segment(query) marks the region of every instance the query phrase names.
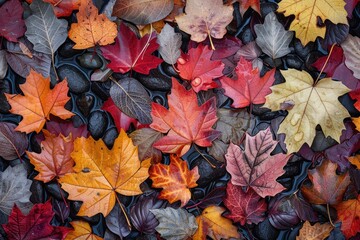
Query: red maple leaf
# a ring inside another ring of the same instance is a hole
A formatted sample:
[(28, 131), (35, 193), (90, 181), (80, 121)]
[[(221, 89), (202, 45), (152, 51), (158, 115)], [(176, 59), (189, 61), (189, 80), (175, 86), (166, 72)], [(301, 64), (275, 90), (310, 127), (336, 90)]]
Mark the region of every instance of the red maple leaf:
[(265, 219), (265, 213), (267, 209), (267, 205), (264, 199), (263, 199), (253, 190), (251, 188), (246, 192), (242, 191), (242, 187), (234, 185), (230, 182), (228, 182), (226, 190), (227, 194), (225, 200), (224, 198), (224, 203), (226, 207), (230, 210), (230, 214), (226, 215), (226, 217), (231, 219), (235, 222), (240, 222), (241, 225), (250, 224), (254, 223), (257, 224)]
[(159, 46), (156, 42), (156, 35), (154, 32), (150, 35), (148, 34), (140, 39), (138, 39), (134, 32), (123, 24), (122, 23), (116, 39), (114, 45), (109, 45), (101, 47), (101, 50), (105, 58), (111, 61), (107, 66), (115, 72), (125, 73), (131, 70), (144, 74), (149, 74), (150, 70), (157, 67), (163, 60), (155, 56), (151, 55)]
[(192, 90), (187, 90), (173, 78), (172, 81), (172, 88), (171, 93), (168, 98), (169, 110), (157, 103), (152, 103), (152, 109), (151, 114), (153, 121), (150, 126), (153, 130), (168, 134), (153, 144), (154, 147), (166, 153), (176, 153), (182, 155), (186, 153), (189, 150), (192, 143), (196, 144), (203, 147), (211, 146), (213, 141), (221, 134), (212, 128), (217, 120), (216, 113), (216, 105), (215, 98), (212, 98), (200, 106), (198, 106), (196, 93)]
[(191, 48), (187, 54), (183, 54), (177, 61), (177, 67), (180, 72), (180, 76), (185, 80), (190, 81), (191, 85), (195, 92), (198, 92), (202, 90), (206, 90), (218, 87), (217, 83), (212, 80), (214, 79), (223, 76), (222, 72), (224, 68), (224, 64), (220, 60), (216, 60), (212, 61), (211, 58), (213, 54), (213, 50), (210, 50), (207, 45), (200, 44), (195, 48)]
[(324, 72), (328, 75), (326, 76), (332, 77), (334, 73), (337, 68), (343, 61), (343, 52), (342, 48), (338, 46), (334, 46), (333, 50), (327, 63), (326, 62), (326, 61), (328, 57), (327, 55), (322, 57), (318, 58), (315, 63), (314, 63), (311, 65), (317, 69), (317, 71), (318, 69), (320, 72), (324, 65), (325, 67), (323, 71)]
[(341, 229), (347, 239), (348, 239), (360, 232), (360, 193), (357, 198), (358, 199), (352, 199), (345, 201), (342, 202), (335, 206), (336, 209), (338, 214), (339, 219), (342, 223), (341, 225)]
[(271, 87), (275, 79), (274, 77), (275, 69), (270, 70), (261, 78), (258, 68), (254, 69), (253, 70), (252, 63), (247, 61), (241, 57), (235, 69), (237, 77), (237, 80), (234, 80), (225, 76), (220, 79), (222, 86), (225, 90), (224, 94), (234, 100), (231, 106), (235, 108), (243, 108), (248, 106), (251, 104), (262, 104), (266, 102), (265, 96), (271, 93)]
[(19, 0), (9, 0), (4, 3), (0, 8), (0, 36), (1, 36), (5, 37), (8, 41), (17, 42), (19, 37), (23, 36), (26, 30), (25, 27), (25, 23), (23, 19), (22, 20), (23, 12), (23, 8)]
[(19, 208), (15, 205), (12, 211), (7, 224), (3, 224), (3, 227), (8, 236), (7, 235), (8, 239), (15, 240), (22, 240), (55, 239), (64, 239), (69, 231), (71, 230), (70, 228), (54, 226), (50, 225), (50, 221), (51, 221), (55, 213), (53, 212), (51, 202), (47, 201), (46, 203), (42, 204), (35, 204), (27, 216), (23, 215)]
[[(44, 0), (44, 2), (51, 3), (49, 4), (53, 5), (53, 9), (55, 14), (58, 18), (63, 17), (67, 17), (71, 15), (74, 10), (78, 10), (80, 5), (81, 0)], [(26, 0), (26, 2), (31, 3), (32, 3), (33, 0)]]
[(354, 102), (354, 106), (359, 112), (360, 110), (360, 88), (358, 89), (357, 89), (353, 91), (350, 92), (349, 95), (353, 100), (356, 100), (355, 104)]
[(250, 187), (263, 198), (267, 196), (274, 196), (286, 188), (275, 180), (284, 173), (283, 167), (285, 166), (290, 156), (280, 153), (272, 156), (271, 153), (278, 143), (272, 139), (272, 134), (269, 127), (265, 130), (261, 131), (253, 137), (246, 133), (245, 145), (243, 150), (238, 146), (230, 143), (229, 147), (225, 156), (227, 163), (226, 169), (231, 175), (231, 181), (234, 185), (246, 187), (246, 188)]

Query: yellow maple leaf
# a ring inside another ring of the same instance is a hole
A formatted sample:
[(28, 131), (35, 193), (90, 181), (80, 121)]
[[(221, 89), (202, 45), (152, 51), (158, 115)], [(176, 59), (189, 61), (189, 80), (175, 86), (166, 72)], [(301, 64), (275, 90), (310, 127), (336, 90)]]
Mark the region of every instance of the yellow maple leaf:
[(266, 102), (264, 106), (274, 111), (281, 109), (281, 105), (285, 102), (290, 102), (294, 103), (294, 107), (288, 111), (288, 115), (280, 125), (278, 133), (285, 133), (286, 137), (285, 142), (287, 146), (288, 153), (297, 152), (305, 142), (311, 145), (316, 133), (315, 128), (319, 123), (325, 136), (330, 136), (337, 141), (339, 141), (341, 133), (344, 128), (343, 119), (350, 116), (345, 107), (338, 101), (338, 97), (346, 93), (350, 90), (339, 81), (334, 81), (330, 78), (326, 78), (322, 79), (315, 84), (310, 74), (304, 71), (299, 71), (295, 69), (288, 70), (282, 70), (281, 73), (287, 81), (271, 87), (272, 93), (266, 96)]
[(328, 237), (333, 228), (331, 224), (329, 223), (328, 223), (323, 224), (317, 223), (312, 226), (310, 223), (311, 222), (306, 221), (303, 226), (300, 230), (299, 232), (299, 236), (296, 237), (297, 240), (322, 240)]
[(114, 42), (117, 35), (117, 28), (116, 24), (108, 19), (105, 14), (98, 14), (98, 9), (94, 5), (91, 0), (81, 0), (79, 11), (76, 16), (77, 16), (78, 23), (73, 23), (68, 33), (69, 38), (76, 43), (73, 49), (86, 49), (92, 47), (96, 45), (106, 45), (110, 44)]
[(92, 216), (101, 212), (104, 216), (108, 215), (114, 206), (117, 197), (116, 193), (128, 196), (138, 195), (142, 193), (139, 185), (148, 178), (148, 170), (150, 166), (150, 158), (140, 162), (138, 156), (138, 149), (133, 145), (132, 141), (122, 129), (120, 134), (115, 141), (112, 150), (108, 149), (102, 140), (96, 141), (91, 137), (87, 138), (77, 138), (74, 142), (74, 150), (71, 155), (75, 162), (74, 173), (67, 174), (59, 179), (63, 189), (69, 193), (69, 200), (82, 201), (83, 203), (78, 213), (79, 216)]
[(205, 240), (207, 235), (213, 239), (227, 239), (231, 238), (240, 239), (240, 235), (237, 230), (237, 227), (233, 225), (231, 220), (226, 218), (221, 215), (226, 209), (222, 207), (212, 205), (214, 206), (210, 206), (203, 210), (202, 214), (200, 216), (196, 217), (196, 221), (198, 225), (198, 229), (193, 236), (192, 240)]
[(74, 221), (70, 223), (71, 225), (74, 229), (68, 233), (65, 239), (66, 240), (100, 240), (104, 239), (92, 233), (92, 230), (88, 222), (82, 221)]
[(282, 12), (286, 16), (295, 15), (295, 19), (290, 26), (290, 30), (295, 31), (296, 33), (296, 37), (300, 39), (301, 43), (304, 45), (311, 41), (315, 41), (318, 36), (324, 38), (326, 30), (325, 27), (320, 27), (317, 25), (318, 21), (318, 17), (320, 17), (322, 21), (329, 20), (335, 24), (343, 23), (341, 24), (347, 24), (347, 13), (345, 9), (345, 0), (282, 0), (279, 4), (278, 12)]
[(356, 117), (358, 118), (352, 118), (352, 120), (356, 127), (356, 130), (360, 132), (360, 117)]

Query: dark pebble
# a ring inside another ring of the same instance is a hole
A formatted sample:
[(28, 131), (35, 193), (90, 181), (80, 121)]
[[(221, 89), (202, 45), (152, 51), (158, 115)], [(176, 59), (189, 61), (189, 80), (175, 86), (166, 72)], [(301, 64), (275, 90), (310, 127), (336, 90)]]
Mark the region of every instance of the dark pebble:
[(287, 68), (296, 68), (294, 69), (302, 70), (303, 66), (303, 61), (297, 56), (293, 54), (290, 54), (286, 56), (285, 61)]
[(262, 2), (260, 6), (261, 15), (264, 16), (265, 16), (269, 13), (271, 12), (275, 12), (278, 7), (279, 6), (275, 3), (271, 2)]
[(198, 166), (198, 169), (200, 177), (197, 183), (199, 187), (204, 187), (208, 185), (209, 183), (222, 176), (226, 173), (226, 171), (224, 167), (220, 167), (221, 163), (217, 163), (214, 161), (210, 162), (217, 167), (213, 168), (206, 160), (202, 158), (199, 158), (194, 161), (193, 161), (191, 165), (191, 169), (192, 169), (196, 166)]
[(78, 115), (76, 115), (72, 117), (72, 120), (73, 124), (76, 128), (81, 126), (82, 125), (87, 123)]
[(112, 127), (114, 128), (111, 128), (107, 130), (102, 138), (104, 142), (108, 148), (112, 148), (115, 140), (118, 136), (118, 129), (117, 131), (116, 127)]
[(76, 216), (79, 211), (82, 204), (82, 202), (80, 201), (70, 201), (70, 217), (75, 218), (73, 217), (77, 217)]
[[(65, 191), (60, 188), (58, 183), (54, 182), (50, 182), (45, 184), (45, 189), (50, 195), (59, 200), (62, 200), (64, 196), (65, 199), (66, 197), (67, 199), (68, 195)], [(61, 190), (61, 194), (60, 192)]]
[(87, 94), (83, 94), (78, 98), (76, 100), (76, 104), (78, 107), (78, 108), (83, 115), (87, 117), (89, 114), (94, 103), (94, 97), (91, 95)]
[(41, 181), (33, 180), (32, 184), (31, 185), (30, 190), (32, 193), (31, 198), (30, 196), (30, 201), (35, 204), (38, 203), (44, 203), (46, 199), (46, 194), (44, 190), (44, 185)]
[(269, 221), (269, 219), (266, 219), (266, 220), (262, 222), (255, 226), (253, 233), (256, 238), (263, 240), (276, 240), (279, 233), (279, 231), (272, 226)]
[(97, 82), (92, 82), (91, 86), (91, 90), (101, 99), (104, 101), (106, 101), (109, 97), (110, 96), (109, 92), (111, 85), (111, 81), (108, 81), (103, 83)]
[(323, 56), (320, 52), (316, 51), (313, 51), (309, 53), (305, 61), (305, 65), (308, 70), (313, 71), (317, 71), (317, 69), (315, 67), (311, 66), (312, 64), (316, 62), (317, 59)]
[(250, 28), (248, 28), (242, 33), (241, 38), (241, 39), (244, 45), (249, 44), (247, 43), (251, 42), (255, 40), (254, 36), (253, 36)]
[(191, 196), (192, 194), (192, 199), (195, 200), (199, 200), (203, 199), (205, 195), (203, 190), (201, 189), (195, 189), (193, 190)]
[(149, 75), (137, 74), (136, 79), (141, 83), (147, 88), (151, 90), (160, 91), (170, 91), (171, 89), (171, 78), (164, 75), (157, 69), (152, 69), (154, 70), (151, 70)]
[(102, 137), (104, 134), (108, 124), (108, 119), (106, 113), (100, 110), (95, 110), (97, 111), (94, 111), (90, 114), (88, 122), (88, 130), (94, 139), (96, 140)]
[[(170, 65), (164, 62), (164, 63), (161, 64), (161, 66), (160, 70), (162, 70), (162, 72), (170, 77), (179, 77), (178, 72), (176, 72), (172, 65)], [(170, 83), (171, 85), (171, 80)]]
[(70, 58), (77, 54), (81, 53), (84, 50), (79, 50), (73, 49), (73, 46), (76, 44), (70, 41), (68, 41), (61, 45), (61, 46), (59, 50), (60, 57), (61, 56), (65, 58)]
[(9, 81), (5, 80), (1, 80), (0, 83), (0, 113), (8, 113), (8, 112), (11, 108), (11, 107), (8, 102), (4, 94), (2, 93), (11, 93), (11, 87)]
[(89, 53), (85, 53), (77, 57), (77, 60), (82, 67), (90, 69), (97, 69), (101, 68), (103, 64), (100, 58), (96, 53), (88, 52)]
[(90, 89), (90, 82), (84, 74), (76, 68), (71, 65), (61, 65), (58, 69), (58, 74), (60, 79), (64, 79), (65, 77), (67, 78), (68, 86), (70, 91), (76, 94), (84, 93)]
[(98, 213), (100, 214), (97, 214), (91, 217), (83, 216), (82, 217), (83, 219), (91, 224), (95, 224), (99, 222), (100, 220), (100, 215), (102, 214)]
[(286, 172), (281, 176), (282, 178), (293, 177), (299, 174), (300, 174), (301, 170), (301, 162), (296, 162), (292, 163), (288, 163), (284, 168), (284, 169)]

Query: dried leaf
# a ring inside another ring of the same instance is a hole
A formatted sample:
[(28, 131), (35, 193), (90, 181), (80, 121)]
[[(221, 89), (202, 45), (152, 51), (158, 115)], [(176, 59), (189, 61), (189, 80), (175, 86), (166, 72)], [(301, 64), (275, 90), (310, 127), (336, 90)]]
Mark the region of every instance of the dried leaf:
[(345, 63), (347, 67), (353, 71), (353, 75), (358, 79), (360, 79), (360, 62), (359, 58), (360, 52), (360, 38), (349, 34), (345, 41), (341, 44), (342, 49), (343, 47), (345, 58), (346, 58)]
[(164, 18), (171, 12), (174, 6), (174, 0), (117, 0), (113, 8), (113, 15), (123, 19), (131, 22), (137, 25), (144, 25), (155, 22)]
[(114, 102), (117, 107), (123, 112), (130, 117), (138, 119), (142, 124), (148, 124), (152, 122), (152, 119), (150, 114), (151, 110), (151, 100), (147, 92), (143, 86), (136, 79), (132, 78), (124, 78), (116, 82), (114, 80), (114, 83), (110, 89), (110, 95)]
[(74, 150), (71, 156), (75, 162), (74, 173), (69, 173), (59, 179), (63, 189), (69, 193), (69, 200), (83, 201), (83, 203), (78, 213), (79, 216), (92, 216), (98, 213), (102, 213), (106, 217), (114, 207), (116, 199), (116, 192), (128, 196), (138, 195), (142, 193), (139, 186), (144, 180), (148, 178), (148, 168), (150, 163), (150, 159), (144, 161), (140, 163), (137, 152), (137, 147), (133, 146), (131, 139), (126, 134), (122, 129), (115, 141), (112, 150), (108, 149), (102, 140), (96, 141), (91, 138), (79, 138), (74, 141)]
[(208, 36), (213, 38), (220, 39), (226, 34), (226, 26), (232, 21), (233, 17), (233, 7), (223, 5), (223, 0), (186, 0), (186, 13), (176, 16), (175, 18), (178, 25), (181, 30), (191, 35), (191, 40), (197, 42), (201, 42), (205, 40)]
[(169, 207), (163, 209), (149, 209), (155, 216), (159, 222), (159, 224), (156, 228), (156, 231), (160, 233), (161, 237), (167, 240), (185, 240), (189, 238), (194, 234), (198, 227), (194, 216), (185, 210), (181, 208), (176, 209)]
[(67, 119), (74, 115), (73, 113), (65, 109), (64, 106), (70, 98), (67, 96), (68, 88), (66, 79), (59, 83), (52, 89), (50, 89), (50, 78), (44, 78), (42, 75), (32, 70), (27, 78), (25, 83), (20, 87), (24, 95), (16, 94), (5, 94), (8, 101), (12, 108), (11, 108), (10, 112), (14, 114), (22, 115), (23, 119), (15, 130), (29, 133), (33, 131), (40, 132), (46, 121), (50, 116), (50, 114), (57, 116), (63, 119)]
[(270, 12), (265, 18), (264, 24), (256, 24), (254, 27), (257, 36), (256, 41), (257, 45), (261, 48), (263, 52), (274, 59), (276, 59), (284, 56), (291, 52), (289, 45), (293, 37), (293, 32), (286, 31), (283, 26), (278, 20), (274, 12)]
[(170, 165), (165, 165), (160, 163), (154, 164), (150, 167), (149, 172), (149, 177), (153, 182), (151, 187), (159, 188), (163, 188), (158, 197), (159, 198), (168, 200), (171, 204), (179, 200), (181, 201), (181, 207), (185, 206), (191, 198), (190, 188), (193, 188), (197, 186), (196, 182), (200, 177), (197, 166), (190, 170), (186, 161), (181, 160), (178, 156), (174, 155), (170, 155)]
[(68, 35), (71, 40), (75, 42), (74, 49), (86, 49), (92, 47), (96, 45), (108, 45), (114, 42), (114, 40), (117, 35), (117, 28), (116, 24), (112, 22), (103, 14), (98, 14), (98, 10), (93, 4), (92, 0), (81, 0), (79, 11), (76, 15), (77, 17), (78, 23), (72, 23)]
[(323, 240), (327, 238), (330, 234), (330, 233), (333, 229), (332, 225), (329, 223), (322, 224), (318, 223), (314, 224), (313, 226), (309, 224), (311, 223), (307, 221), (303, 224), (303, 225), (301, 229), (300, 228), (299, 236), (296, 237), (296, 240)]
[(358, 233), (360, 232), (360, 194), (359, 196), (358, 194), (357, 199), (352, 199), (345, 201), (341, 202), (335, 206), (335, 207), (337, 211), (339, 220), (342, 222), (341, 225), (341, 230), (347, 239), (348, 239), (354, 236)]
[(285, 141), (288, 153), (297, 152), (304, 143), (311, 145), (316, 134), (315, 127), (319, 123), (325, 136), (330, 136), (337, 141), (339, 141), (342, 129), (344, 129), (343, 119), (350, 116), (346, 108), (342, 106), (337, 98), (350, 90), (340, 82), (333, 81), (330, 77), (322, 79), (315, 84), (310, 74), (304, 71), (299, 71), (295, 69), (288, 70), (281, 70), (282, 75), (286, 78), (286, 82), (271, 87), (272, 93), (266, 97), (266, 102), (264, 106), (274, 111), (279, 110), (281, 103), (291, 100), (294, 101), (294, 108), (288, 111), (289, 113), (281, 124), (278, 133), (285, 133), (286, 137)]
[(6, 160), (12, 160), (17, 158), (21, 158), (28, 146), (28, 140), (26, 136), (26, 134), (17, 132), (15, 130), (16, 125), (11, 123), (5, 122), (0, 122), (0, 157), (4, 158)]
[(92, 230), (88, 222), (82, 221), (72, 221), (70, 223), (74, 230), (70, 231), (65, 240), (102, 240), (104, 239), (92, 233)]
[(0, 10), (0, 36), (5, 37), (8, 41), (17, 42), (18, 42), (18, 38), (22, 37), (24, 35), (25, 31), (25, 23), (23, 19), (22, 20), (24, 10), (19, 0), (8, 0), (10, 1), (6, 1), (1, 5)]
[(175, 33), (174, 28), (172, 28), (169, 24), (165, 24), (165, 25), (160, 34), (158, 35), (157, 42), (159, 44), (159, 48), (158, 50), (165, 62), (169, 64), (175, 64), (180, 55), (181, 54), (180, 49), (182, 43), (181, 34), (179, 33)]

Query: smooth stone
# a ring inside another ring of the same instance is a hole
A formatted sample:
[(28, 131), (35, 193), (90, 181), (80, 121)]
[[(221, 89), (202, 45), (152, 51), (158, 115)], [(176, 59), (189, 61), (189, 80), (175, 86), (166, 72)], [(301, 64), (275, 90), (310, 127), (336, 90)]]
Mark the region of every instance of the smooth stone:
[(300, 70), (302, 70), (303, 66), (303, 61), (297, 56), (293, 54), (288, 54), (290, 55), (287, 55), (285, 59), (285, 63), (286, 63), (288, 68), (294, 68)]
[(42, 203), (46, 201), (46, 193), (44, 189), (43, 182), (35, 180), (34, 179), (31, 185), (30, 190), (32, 193), (31, 198), (30, 196), (30, 201), (35, 204), (38, 203)]
[(248, 44), (248, 43), (253, 41), (255, 40), (250, 28), (248, 28), (242, 33), (241, 38), (241, 39), (244, 45)]
[(151, 70), (149, 75), (139, 74), (135, 77), (139, 82), (147, 88), (151, 90), (160, 91), (170, 91), (171, 89), (171, 78), (164, 75), (157, 69), (152, 69), (154, 70)]
[(104, 134), (108, 124), (108, 119), (106, 113), (100, 110), (95, 110), (97, 111), (94, 111), (90, 114), (88, 122), (88, 130), (94, 139), (96, 140), (102, 137)]
[(82, 125), (87, 123), (85, 122), (84, 121), (79, 115), (76, 115), (71, 118), (73, 123), (74, 127), (76, 127), (76, 128), (81, 126)]
[[(177, 77), (179, 76), (178, 72), (176, 72), (172, 65), (170, 65), (164, 62), (164, 63), (161, 64), (161, 68), (164, 73), (170, 77)], [(171, 85), (171, 80), (170, 83)]]
[(203, 199), (205, 195), (203, 190), (199, 189), (195, 189), (193, 190), (191, 196), (192, 194), (192, 199), (195, 200), (199, 200)]
[(268, 217), (265, 221), (261, 222), (257, 225), (255, 227), (253, 232), (256, 238), (263, 240), (276, 240), (279, 233), (279, 231), (273, 227), (270, 223)]
[(98, 97), (102, 100), (105, 101), (110, 97), (110, 93), (109, 93), (111, 85), (111, 81), (108, 81), (103, 83), (99, 82), (92, 82), (91, 87), (92, 92)]
[(118, 136), (118, 129), (117, 131), (116, 127), (112, 127), (114, 128), (111, 128), (107, 130), (102, 138), (104, 142), (108, 148), (112, 148), (115, 140)]
[(95, 53), (87, 52), (77, 57), (77, 61), (79, 62), (79, 65), (85, 68), (92, 69), (97, 69), (101, 68), (103, 64), (100, 57)]
[[(43, 185), (45, 186), (45, 190), (52, 196), (57, 199), (62, 201), (63, 197), (66, 198), (68, 197), (68, 193), (61, 189), (58, 183), (54, 182), (50, 182)], [(60, 192), (61, 190), (61, 194)]]
[(261, 14), (262, 16), (266, 16), (267, 14), (271, 12), (275, 12), (277, 10), (278, 6), (276, 3), (270, 2), (263, 2), (260, 4), (260, 8)]
[(4, 113), (2, 114), (8, 113), (11, 108), (11, 107), (6, 98), (4, 94), (2, 93), (10, 93), (11, 91), (11, 87), (9, 81), (5, 80), (1, 80), (0, 83), (0, 113)]
[(90, 82), (84, 74), (76, 68), (70, 65), (63, 65), (58, 68), (58, 74), (60, 79), (64, 79), (65, 77), (67, 78), (68, 86), (70, 91), (76, 94), (84, 93), (90, 89)]
[(200, 177), (198, 181), (197, 180), (198, 187), (204, 187), (211, 183), (213, 181), (219, 178), (225, 174), (226, 172), (225, 168), (224, 168), (219, 165), (224, 164), (222, 163), (214, 161), (211, 161), (212, 164), (216, 166), (216, 168), (214, 168), (204, 159), (200, 157), (193, 161), (191, 165), (191, 169), (192, 169), (196, 166), (198, 166), (199, 173)]
[(70, 58), (79, 53), (83, 52), (83, 50), (79, 50), (73, 49), (73, 46), (76, 44), (70, 41), (66, 41), (65, 43), (60, 46), (59, 51), (60, 56), (66, 58)]
[(78, 108), (83, 115), (87, 117), (89, 114), (94, 103), (94, 97), (91, 95), (86, 94), (82, 94), (79, 98), (76, 99), (76, 104)]

